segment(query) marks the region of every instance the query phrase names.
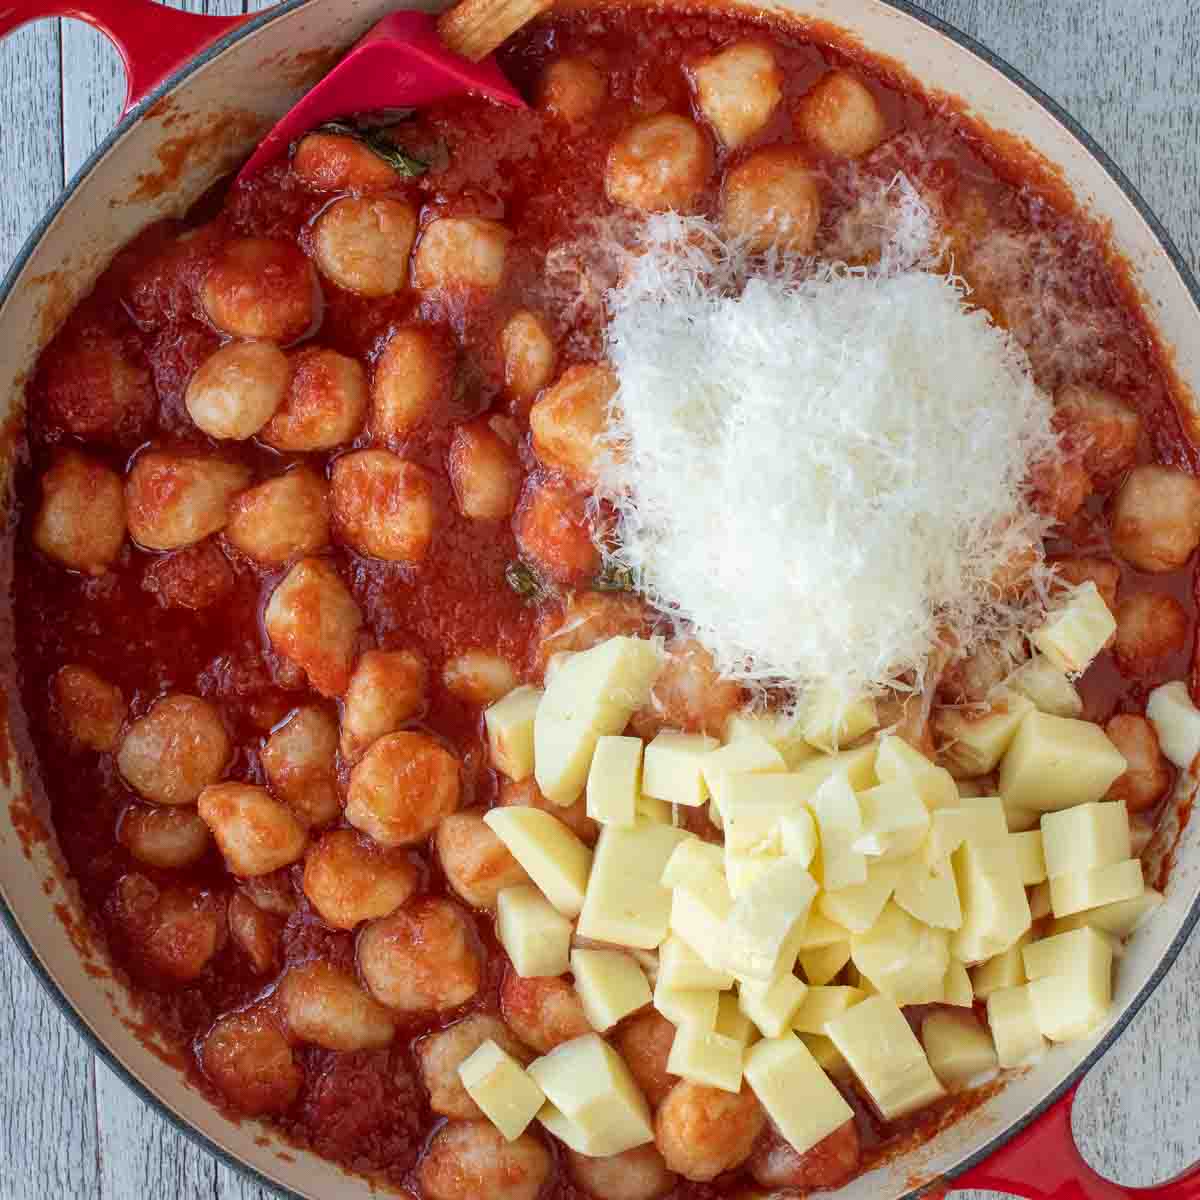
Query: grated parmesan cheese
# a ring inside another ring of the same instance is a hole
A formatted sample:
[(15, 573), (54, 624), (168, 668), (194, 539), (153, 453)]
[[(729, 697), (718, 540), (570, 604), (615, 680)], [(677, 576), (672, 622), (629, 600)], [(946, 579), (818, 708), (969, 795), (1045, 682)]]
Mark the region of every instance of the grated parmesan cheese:
[(1017, 604), (1003, 604), (992, 580), (1017, 554), (1039, 544), (1049, 525), (1026, 501), (1024, 482), (1031, 462), (1058, 455), (1049, 398), (1035, 386), (1024, 352), (982, 312), (970, 308), (962, 280), (913, 269), (916, 195), (900, 195), (911, 216), (876, 270), (751, 258), (701, 219), (664, 214), (649, 219), (642, 249), (608, 297), (607, 351), (621, 382), (610, 413), (610, 442), (596, 499), (613, 504), (617, 517), (614, 564), (632, 569), (651, 604), (692, 627), (724, 673), (745, 683), (798, 688), (831, 681), (845, 697), (919, 681), (934, 648), (951, 644), (962, 652), (1036, 621), (1041, 587)]

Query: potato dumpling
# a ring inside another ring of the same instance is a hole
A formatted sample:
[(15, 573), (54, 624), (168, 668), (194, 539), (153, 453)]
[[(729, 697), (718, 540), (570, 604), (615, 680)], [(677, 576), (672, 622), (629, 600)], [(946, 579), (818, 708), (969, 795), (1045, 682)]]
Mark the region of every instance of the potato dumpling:
[(847, 1182), (858, 1172), (861, 1153), (860, 1138), (855, 1121), (851, 1119), (801, 1154), (797, 1153), (772, 1124), (757, 1146), (748, 1164), (751, 1174), (760, 1186), (793, 1190), (804, 1194), (836, 1188)]
[(260, 757), (271, 791), (288, 805), (301, 821), (310, 827), (327, 824), (339, 814), (340, 808), (335, 761), (338, 743), (338, 725), (330, 712), (317, 706), (304, 706), (293, 711), (271, 733), (262, 747)]
[(270, 341), (233, 341), (221, 347), (202, 363), (189, 382), (185, 395), (185, 404), (194, 424), (213, 438), (239, 440), (251, 438), (269, 421), (285, 398), (291, 372), (287, 357)]
[(317, 131), (306, 135), (299, 141), (292, 157), (291, 168), (294, 175), (309, 189), (320, 192), (350, 192), (360, 194), (373, 194), (394, 189), (400, 181), (395, 169), (384, 159), (356, 138), (340, 134)]
[(749, 250), (762, 253), (773, 247), (797, 254), (808, 253), (813, 247), (820, 218), (821, 205), (819, 188), (805, 158), (799, 151), (785, 147), (771, 147), (755, 152), (725, 174), (720, 218), (726, 234), (744, 240)]
[(360, 610), (333, 567), (322, 559), (308, 558), (296, 563), (272, 593), (264, 614), (266, 632), (275, 650), (306, 673), (312, 686), (324, 696), (340, 696), (348, 685), (362, 621)]
[(438, 826), (435, 837), (436, 852), (449, 886), (465, 902), (475, 908), (490, 909), (495, 907), (498, 894), (501, 890), (530, 882), (528, 875), (499, 838), (484, 821), (480, 811), (464, 811), (447, 815)]
[(665, 661), (652, 688), (647, 704), (632, 717), (632, 724), (638, 735), (649, 739), (662, 729), (667, 728), (720, 736), (728, 719), (743, 703), (742, 689), (735, 681), (722, 677), (710, 652), (694, 638), (674, 639), (668, 646)]
[(1150, 674), (1164, 657), (1181, 651), (1186, 647), (1188, 638), (1188, 616), (1182, 605), (1173, 596), (1152, 592), (1140, 592), (1125, 597), (1116, 608), (1117, 627), (1113, 649), (1120, 669), (1127, 674)]
[(241, 877), (264, 875), (299, 860), (307, 843), (307, 832), (287, 807), (272, 797), (265, 788), (239, 783), (226, 783), (206, 787), (198, 798), (198, 813), (209, 827), (229, 869)]
[(746, 1084), (735, 1094), (689, 1080), (680, 1080), (662, 1102), (655, 1113), (655, 1143), (668, 1168), (694, 1182), (705, 1182), (739, 1166), (747, 1160), (766, 1125), (766, 1115), (758, 1099)]
[(288, 966), (275, 991), (275, 998), (286, 1026), (296, 1039), (331, 1050), (345, 1052), (378, 1049), (388, 1045), (395, 1037), (395, 1025), (389, 1012), (360, 987), (353, 975), (326, 962), (319, 960)]
[(707, 183), (712, 169), (712, 153), (705, 132), (688, 118), (673, 113), (661, 113), (641, 119), (620, 134), (610, 149), (606, 162), (605, 187), (609, 199), (615, 203), (647, 212), (671, 210), (689, 212)]
[(600, 70), (584, 58), (567, 56), (555, 59), (546, 66), (538, 82), (536, 92), (536, 104), (538, 108), (563, 121), (573, 124), (584, 122), (596, 112), (606, 95), (608, 81)]
[(561, 472), (578, 485), (593, 485), (596, 479), (597, 464), (603, 452), (601, 438), (607, 426), (609, 408), (619, 386), (614, 372), (605, 365), (577, 365), (566, 370), (552, 386), (544, 392), (531, 408), (529, 415), (533, 449), (542, 463)]
[(155, 596), (162, 607), (201, 611), (221, 601), (232, 591), (235, 581), (234, 572), (221, 548), (210, 538), (199, 543), (159, 556), (148, 564), (142, 578), (142, 589)]
[(40, 552), (65, 567), (93, 576), (103, 575), (120, 554), (126, 534), (126, 501), (120, 477), (107, 466), (77, 451), (67, 450), (59, 453), (40, 479), (41, 500), (33, 522), (32, 541)]
[(463, 515), (475, 520), (499, 520), (511, 515), (515, 507), (520, 488), (522, 473), (516, 449), (496, 433), (483, 418), (458, 427), (453, 437), (448, 454), (448, 471), (457, 504)]
[(1093, 582), (1109, 610), (1115, 614), (1117, 610), (1121, 571), (1120, 566), (1110, 559), (1088, 556), (1073, 556), (1073, 557), (1054, 560), (1052, 564), (1058, 576), (1068, 584), (1076, 586), (1089, 582)]
[(601, 559), (587, 519), (585, 498), (567, 487), (543, 481), (527, 489), (515, 516), (515, 534), (520, 551), (545, 576), (562, 584), (579, 584), (596, 573)]
[(238, 494), (231, 502), (225, 534), (230, 543), (244, 555), (266, 565), (281, 565), (297, 557), (312, 554), (327, 547), (330, 539), (330, 521), (327, 485), (320, 474), (304, 466), (300, 466)]
[(1073, 454), (1061, 459), (1047, 459), (1033, 465), (1029, 471), (1030, 498), (1033, 505), (1038, 511), (1060, 525), (1068, 524), (1076, 515), (1094, 489), (1092, 481), (1079, 456)]
[(1200, 543), (1200, 480), (1179, 470), (1157, 464), (1146, 464), (1133, 468), (1114, 500), (1110, 517), (1112, 545), (1117, 554), (1138, 569), (1149, 572), (1168, 572), (1183, 566)]
[(854, 158), (867, 154), (881, 143), (886, 131), (886, 124), (882, 113), (870, 90), (857, 78), (848, 72), (839, 70), (828, 73), (801, 98), (796, 119), (801, 133), (830, 155)]
[(593, 1031), (573, 984), (561, 977), (544, 977), (522, 978), (510, 968), (505, 973), (500, 992), (501, 1014), (507, 1026), (519, 1040), (540, 1053), (547, 1053), (556, 1046)]
[(494, 703), (518, 686), (519, 678), (510, 662), (500, 655), (481, 650), (471, 650), (456, 656), (444, 663), (442, 675), (443, 686), (457, 699), (481, 707)]
[(433, 1032), (415, 1042), (414, 1052), (422, 1082), (428, 1092), (431, 1110), (442, 1116), (470, 1120), (482, 1117), (482, 1112), (466, 1091), (458, 1074), (458, 1067), (486, 1041), (493, 1041), (503, 1050), (526, 1066), (532, 1056), (512, 1035), (502, 1021), (490, 1014), (475, 1013), (442, 1029)]
[(209, 829), (197, 813), (188, 807), (162, 808), (136, 804), (130, 806), (122, 816), (118, 832), (120, 841), (139, 862), (163, 869), (177, 869), (191, 865), (203, 857), (209, 845)]
[(493, 290), (503, 282), (507, 247), (512, 235), (502, 223), (478, 217), (441, 217), (431, 222), (422, 232), (413, 262), (413, 285), (420, 290), (453, 290), (465, 288)]
[(357, 953), (360, 974), (374, 997), (393, 1011), (406, 1014), (439, 1012), (458, 1007), (476, 996), (482, 982), (481, 952), (475, 930), (465, 913), (450, 901), (434, 898), (416, 899), (391, 915), (368, 923), (358, 936)]
[(613, 1044), (627, 1064), (636, 1082), (653, 1109), (657, 1107), (678, 1081), (678, 1077), (668, 1072), (667, 1065), (675, 1034), (675, 1025), (655, 1009), (649, 1009), (634, 1016), (621, 1024), (613, 1034)]
[(195, 803), (204, 788), (216, 782), (223, 773), (231, 755), (231, 743), (220, 713), (214, 705), (200, 697), (174, 692), (157, 700), (145, 715), (131, 724), (118, 750), (117, 765), (124, 780), (145, 798), (163, 805), (183, 805)]
[(417, 233), (417, 216), (412, 206), (401, 200), (386, 198), (346, 197), (335, 202), (321, 213), (314, 225), (314, 252), (317, 265), (323, 275), (343, 289), (370, 298), (389, 296), (401, 290), (407, 282), (409, 256)]
[(735, 149), (761, 131), (772, 117), (782, 98), (782, 75), (772, 51), (768, 46), (755, 42), (738, 42), (695, 63), (690, 72), (699, 109), (711, 124), (725, 147)]
[(516, 399), (530, 399), (550, 383), (553, 376), (557, 353), (550, 331), (544, 319), (527, 308), (513, 313), (500, 332), (500, 345), (503, 361), (506, 390)]
[(148, 549), (167, 550), (192, 545), (225, 527), (232, 497), (249, 484), (251, 473), (247, 467), (207, 455), (157, 450), (148, 450), (138, 456), (125, 481), (125, 498), (130, 534), (138, 544)]
[(404, 438), (428, 422), (443, 409), (450, 397), (454, 372), (453, 352), (446, 340), (438, 331), (427, 327), (403, 326), (392, 332), (383, 347), (375, 366), (371, 387), (371, 432), (378, 438)]
[(482, 1196), (492, 1200), (536, 1200), (551, 1172), (552, 1162), (549, 1151), (532, 1134), (524, 1133), (510, 1143), (489, 1120), (474, 1121), (449, 1121), (440, 1128), (429, 1143), (416, 1169), (416, 1177), (424, 1200), (479, 1200)]
[(136, 947), (150, 974), (178, 983), (185, 983), (196, 979), (225, 945), (227, 938), (226, 912), (223, 897), (194, 886), (161, 888), (143, 875), (131, 872), (118, 881), (108, 907), (122, 935)]
[(83, 439), (127, 444), (141, 440), (155, 413), (156, 396), (150, 372), (114, 335), (98, 331), (91, 331), (72, 340), (63, 335), (51, 345), (44, 358), (46, 424)]
[(1132, 714), (1121, 714), (1110, 719), (1105, 726), (1106, 735), (1126, 761), (1128, 769), (1109, 788), (1105, 799), (1125, 802), (1129, 812), (1142, 812), (1155, 806), (1165, 794), (1171, 782), (1171, 770), (1161, 750), (1154, 728), (1146, 718)]
[(1070, 384), (1060, 387), (1054, 396), (1055, 424), (1063, 429), (1069, 439), (1081, 446), (1083, 464), (1098, 490), (1107, 491), (1134, 465), (1141, 425), (1139, 414), (1111, 393), (1089, 385)]
[(310, 847), (306, 857), (303, 881), (304, 892), (324, 921), (334, 928), (352, 930), (363, 921), (387, 916), (409, 900), (420, 884), (420, 872), (406, 851), (382, 847), (354, 830), (339, 829), (325, 833)]
[(367, 414), (368, 396), (366, 372), (356, 360), (326, 348), (308, 347), (290, 356), (291, 376), (282, 405), (260, 432), (260, 440), (276, 449), (287, 452), (304, 452), (329, 450), (353, 440), (362, 429)]
[(565, 1155), (568, 1170), (573, 1180), (584, 1192), (598, 1200), (655, 1200), (671, 1191), (678, 1178), (668, 1170), (661, 1155), (653, 1145), (642, 1145), (616, 1155), (595, 1157), (567, 1149)]
[(69, 664), (57, 671), (51, 681), (51, 698), (54, 711), (72, 741), (82, 748), (100, 752), (109, 752), (116, 748), (127, 707), (119, 687), (108, 682), (90, 668), (77, 664)]
[(347, 762), (356, 762), (374, 741), (421, 716), (428, 705), (428, 667), (423, 657), (410, 649), (391, 651), (374, 650), (364, 653), (356, 663), (344, 701), (341, 734), (341, 752)]
[(429, 835), (444, 817), (457, 809), (460, 797), (460, 765), (455, 756), (426, 734), (401, 731), (377, 739), (351, 773), (345, 815), (347, 821), (385, 847), (415, 844)]
[[(244, 891), (240, 890), (231, 895), (228, 906), (228, 920), (230, 936), (234, 943), (245, 956), (256, 973), (261, 975), (273, 971), (278, 965), (284, 920), (281, 916), (261, 908)], [(206, 837), (209, 830), (204, 826)]]
[(431, 478), (424, 469), (386, 450), (370, 449), (345, 454), (336, 460), (331, 470), (331, 503), (335, 528), (341, 540), (361, 554), (387, 561), (417, 564), (426, 558), (433, 535), (435, 516)]
[(254, 1116), (280, 1113), (289, 1108), (299, 1094), (304, 1081), (304, 1070), (296, 1060), (286, 1037), (264, 1008), (232, 1012), (220, 1018), (201, 1042), (199, 1056), (204, 1073), (230, 1103), (247, 1115)]
[(218, 329), (233, 336), (290, 343), (312, 330), (319, 314), (320, 290), (313, 266), (296, 245), (286, 241), (257, 237), (245, 237), (226, 242), (220, 249), (201, 286), (201, 302), (210, 321)]
[(498, 802), (501, 806), (514, 807), (533, 807), (549, 813), (564, 824), (586, 844), (593, 845), (599, 837), (600, 824), (586, 814), (586, 795), (582, 795), (572, 804), (566, 807), (555, 804), (542, 793), (533, 777), (519, 781), (505, 780), (501, 786)]

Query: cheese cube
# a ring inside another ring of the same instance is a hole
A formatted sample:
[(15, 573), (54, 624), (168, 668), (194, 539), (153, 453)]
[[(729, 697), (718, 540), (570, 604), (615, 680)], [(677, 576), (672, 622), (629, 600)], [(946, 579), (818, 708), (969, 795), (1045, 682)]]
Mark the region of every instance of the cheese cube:
[(557, 669), (549, 681), (534, 721), (535, 776), (540, 789), (552, 802), (566, 807), (582, 795), (598, 737), (621, 734), (633, 712), (644, 704), (663, 661), (659, 642), (629, 637), (615, 637), (572, 656)]
[(749, 734), (705, 755), (701, 764), (704, 780), (717, 810), (721, 811), (722, 788), (727, 775), (737, 774), (782, 773), (786, 771), (786, 763), (780, 751), (765, 738), (757, 734)]
[(1146, 708), (1146, 716), (1154, 729), (1163, 753), (1175, 766), (1187, 771), (1200, 750), (1200, 711), (1192, 702), (1187, 685), (1179, 680), (1159, 686), (1150, 692)]
[(1061, 718), (1034, 711), (1023, 721), (1001, 766), (999, 778), (999, 789), (1007, 804), (1043, 812), (1056, 811), (1097, 800), (1106, 794), (1110, 785), (1128, 768), (1125, 760), (1097, 725), (1090, 722)]
[(734, 982), (732, 973), (712, 970), (681, 937), (671, 934), (659, 947), (659, 977), (666, 987), (677, 990), (710, 990), (723, 991), (732, 987)]
[(705, 842), (695, 836), (688, 836), (678, 842), (667, 861), (660, 878), (660, 883), (667, 888), (682, 886), (689, 887), (693, 890), (703, 890), (714, 876), (720, 877), (724, 871), (724, 856), (720, 846)]
[(1035, 942), (1024, 948), (1025, 966), (1030, 979), (1028, 989), (1039, 1031), (1049, 1040), (1059, 1042), (1087, 1037), (1103, 1023), (1111, 1007), (1113, 952), (1106, 935), (1085, 927)]
[(852, 1073), (844, 1058), (830, 1039), (822, 1035), (808, 1034), (799, 1034), (800, 1040), (809, 1050), (820, 1067), (828, 1074), (836, 1078), (848, 1079)]
[(949, 965), (948, 933), (920, 923), (894, 903), (888, 903), (873, 927), (867, 932), (853, 935), (851, 939), (851, 955), (855, 965), (879, 992), (901, 1005), (940, 1002), (944, 999), (944, 978)]
[(1003, 809), (1009, 830), (1014, 833), (1027, 832), (1039, 828), (1041, 818), (1043, 814), (1037, 810), (1022, 808), (1007, 802), (1001, 797)]
[(810, 950), (801, 950), (798, 955), (798, 963), (804, 974), (806, 981), (811, 985), (824, 985), (830, 982), (850, 960), (852, 954), (849, 940)]
[(724, 928), (724, 960), (736, 976), (768, 982), (784, 971), (790, 971), (795, 962), (804, 925), (819, 888), (812, 877), (789, 860), (779, 858), (770, 870), (754, 881), (744, 893), (733, 901)]
[(626, 1016), (651, 1003), (651, 991), (641, 967), (631, 956), (619, 951), (576, 948), (571, 952), (570, 963), (576, 988), (586, 1016), (593, 1029), (602, 1032), (610, 1028)]
[(507, 1141), (513, 1141), (522, 1134), (544, 1104), (546, 1097), (536, 1082), (519, 1063), (490, 1039), (484, 1042), (458, 1066), (458, 1075), (466, 1092)]
[(953, 776), (974, 777), (993, 771), (1011, 744), (1024, 718), (1034, 711), (1032, 702), (1018, 693), (1005, 691), (985, 712), (949, 709), (940, 709), (935, 718), (938, 733), (944, 744), (941, 755)]
[(807, 991), (793, 1019), (793, 1029), (799, 1033), (817, 1034), (824, 1035), (828, 1023), (865, 999), (867, 994), (857, 987), (841, 986), (811, 986)]
[(653, 1140), (651, 1116), (645, 1099), (621, 1057), (598, 1034), (587, 1034), (562, 1044), (530, 1064), (527, 1072), (540, 1087), (552, 1105), (589, 1137), (605, 1147), (604, 1154), (618, 1154)]
[(880, 782), (875, 770), (876, 746), (873, 741), (855, 749), (828, 755), (819, 755), (804, 762), (792, 772), (799, 793), (807, 801), (825, 781), (836, 775), (844, 777), (854, 791), (862, 791)]
[(882, 783), (857, 795), (862, 816), (863, 833), (852, 847), (867, 856), (885, 858), (907, 857), (922, 846), (930, 828), (930, 816), (925, 804), (913, 789), (903, 782)]
[(1035, 656), (1016, 670), (1006, 683), (1008, 687), (1029, 699), (1039, 711), (1066, 718), (1080, 718), (1083, 712), (1083, 703), (1078, 691), (1066, 673), (1043, 655)]
[(852, 700), (833, 684), (826, 683), (815, 687), (805, 698), (801, 718), (804, 738), (809, 744), (826, 753), (833, 753), (879, 725), (875, 702), (870, 697)]
[(802, 725), (798, 718), (788, 713), (756, 713), (745, 711), (733, 714), (728, 718), (724, 731), (724, 742), (733, 743), (748, 737), (763, 738), (782, 754), (787, 770), (794, 770), (802, 762), (817, 755), (818, 751), (803, 739)]
[(547, 812), (531, 807), (514, 806), (490, 809), (483, 819), (557, 910), (567, 917), (577, 917), (582, 909), (592, 863), (592, 851), (562, 822)]
[(492, 766), (514, 781), (522, 781), (534, 772), (534, 721), (543, 693), (541, 689), (523, 685), (513, 690), (485, 710), (484, 718)]
[(587, 1131), (569, 1119), (551, 1103), (547, 1102), (538, 1112), (537, 1119), (546, 1129), (571, 1149), (582, 1155), (590, 1157), (606, 1157), (610, 1152), (608, 1140)]
[(1083, 872), (1051, 877), (1049, 881), (1052, 911), (1056, 917), (1065, 917), (1104, 905), (1135, 899), (1143, 893), (1144, 885), (1141, 860), (1128, 859), (1121, 862)]
[(644, 749), (642, 790), (645, 795), (671, 803), (697, 808), (708, 800), (709, 792), (704, 780), (702, 765), (704, 758), (719, 745), (715, 739), (702, 734), (690, 734), (672, 731), (662, 731)]
[(727, 775), (723, 781), (721, 809), (727, 850), (738, 853), (778, 852), (779, 847), (777, 826), (780, 819), (804, 808), (806, 793), (797, 774), (758, 773)]
[[(724, 857), (724, 869), (726, 882), (731, 896), (737, 898), (746, 892), (754, 882), (769, 871), (775, 863), (779, 862), (782, 856), (773, 854), (735, 854), (727, 851)], [(798, 869), (805, 870), (807, 865), (796, 860), (792, 860)]]
[(944, 1086), (955, 1089), (977, 1084), (995, 1073), (998, 1064), (995, 1046), (989, 1033), (971, 1013), (940, 1010), (928, 1015), (922, 1023), (921, 1038), (932, 1070)]
[(800, 942), (800, 950), (810, 950), (826, 947), (849, 940), (850, 931), (843, 926), (814, 910), (810, 915)]
[(1054, 923), (1056, 933), (1088, 926), (1108, 934), (1117, 939), (1122, 939), (1128, 936), (1165, 901), (1162, 893), (1147, 887), (1140, 895), (1127, 900), (1110, 903), (1058, 919)]
[(1082, 873), (1131, 858), (1132, 854), (1129, 821), (1124, 802), (1093, 802), (1062, 811), (1047, 813), (1042, 817), (1041, 824), (1046, 871), (1049, 876)]
[(606, 734), (598, 739), (587, 778), (586, 791), (586, 810), (588, 816), (602, 824), (622, 828), (632, 828), (636, 823), (638, 798), (640, 793), (643, 744), (640, 738)]
[(711, 1032), (716, 1026), (720, 993), (715, 990), (676, 989), (665, 984), (660, 974), (655, 986), (652, 998), (653, 1007), (676, 1026), (688, 1025)]
[(815, 859), (819, 846), (816, 824), (810, 810), (804, 808), (781, 818), (778, 824), (779, 838), (782, 854), (806, 869)]
[(925, 859), (931, 866), (945, 861), (967, 840), (979, 845), (1001, 844), (1008, 838), (1008, 826), (1003, 805), (998, 797), (962, 797), (960, 805), (943, 807), (932, 814), (929, 838), (924, 849)]
[(744, 1073), (748, 1084), (785, 1140), (796, 1154), (803, 1154), (854, 1117), (852, 1110), (801, 1040), (790, 1032), (782, 1037), (757, 1042), (746, 1052)]
[(980, 1000), (986, 1000), (991, 993), (1000, 989), (1020, 986), (1028, 981), (1024, 966), (1023, 949), (1032, 939), (1032, 931), (1027, 931), (1015, 944), (1005, 951), (971, 968), (970, 977), (974, 995)]
[(1020, 1067), (1038, 1058), (1045, 1052), (1046, 1044), (1038, 1025), (1028, 984), (994, 991), (987, 999), (987, 1014), (999, 1065), (1005, 1068)]
[(935, 764), (897, 735), (885, 734), (879, 739), (875, 763), (875, 770), (881, 782), (903, 784), (916, 793), (929, 811), (958, 803), (958, 793), (954, 779), (949, 772)]
[(818, 826), (821, 846), (821, 875), (824, 888), (830, 892), (867, 882), (867, 866), (865, 856), (855, 847), (863, 833), (862, 815), (858, 799), (846, 778), (841, 775), (834, 775), (822, 784), (811, 798), (810, 805)]
[(955, 877), (948, 858), (929, 866), (919, 856), (905, 864), (897, 879), (893, 896), (897, 905), (919, 921), (937, 928), (956, 930), (961, 927), (963, 917)]
[(1031, 640), (1053, 665), (1070, 674), (1080, 674), (1090, 665), (1116, 631), (1116, 621), (1100, 594), (1094, 581), (1088, 581), (1072, 589), (1065, 607), (1050, 616), (1044, 624), (1032, 634)]
[[(1033, 829), (1025, 832), (1010, 834), (1010, 843), (1015, 849), (1023, 884), (1028, 887), (1042, 882), (1047, 879), (1047, 869), (1042, 830)], [(1044, 819), (1061, 814), (1047, 814)]]
[(944, 981), (944, 1002), (949, 1005), (971, 1008), (975, 998), (972, 982), (965, 966), (956, 959), (951, 959)]
[(744, 1049), (758, 1039), (758, 1034), (753, 1022), (741, 1009), (738, 995), (730, 991), (720, 994), (714, 1031), (738, 1042)]
[(715, 877), (702, 892), (680, 887), (672, 891), (669, 923), (671, 931), (688, 944), (713, 971), (723, 972), (730, 970), (726, 949), (725, 924), (734, 902), (722, 879)]
[(967, 964), (981, 962), (1009, 948), (1030, 927), (1032, 920), (1015, 850), (1007, 844), (979, 846), (967, 840), (955, 853), (952, 860), (963, 912), (963, 925), (952, 935), (951, 950), (955, 958)]
[(537, 889), (528, 884), (501, 890), (497, 902), (497, 937), (511, 961), (516, 974), (523, 978), (559, 976), (568, 969), (572, 926), (570, 921), (550, 905)]
[(707, 1031), (686, 1024), (676, 1029), (666, 1067), (667, 1071), (680, 1077), (736, 1094), (742, 1087), (744, 1043), (715, 1031)]
[(665, 938), (668, 928), (672, 893), (660, 883), (665, 865), (678, 844), (692, 835), (668, 825), (642, 824), (631, 830), (603, 827), (598, 839), (578, 926), (580, 936), (617, 945), (653, 949)]
[(825, 1032), (842, 1054), (884, 1119), (893, 1120), (912, 1112), (942, 1097), (945, 1091), (932, 1071), (923, 1049), (896, 1004), (881, 994), (867, 998), (827, 1024)]
[(675, 822), (674, 810), (672, 806), (664, 801), (648, 797), (643, 794), (638, 797), (636, 805), (636, 825), (655, 824), (673, 826)]
[(864, 933), (874, 925), (895, 888), (899, 873), (891, 863), (873, 862), (868, 870), (866, 882), (834, 891), (821, 891), (817, 901), (820, 914), (853, 933)]
[(794, 975), (786, 972), (769, 984), (741, 978), (738, 984), (738, 1001), (740, 1009), (755, 1025), (764, 1036), (769, 1038), (780, 1037), (791, 1028), (792, 1021), (808, 990), (807, 986)]
[(1028, 896), (1032, 918), (1036, 921), (1051, 914), (1050, 886), (1048, 881), (1037, 885), (1029, 889)]

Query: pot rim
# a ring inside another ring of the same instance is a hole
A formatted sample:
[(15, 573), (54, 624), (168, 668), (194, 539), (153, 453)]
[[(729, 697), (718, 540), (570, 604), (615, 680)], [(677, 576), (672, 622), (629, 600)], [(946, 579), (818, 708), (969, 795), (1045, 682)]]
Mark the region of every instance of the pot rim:
[[(1132, 181), (1085, 128), (1052, 97), (1003, 58), (971, 36), (910, 0), (875, 0), (914, 19), (986, 63), (1027, 94), (1081, 144), (1135, 208), (1170, 261), (1196, 306), (1200, 309), (1200, 284), (1173, 240)], [(64, 1017), (106, 1067), (148, 1105), (199, 1148), (283, 1200), (305, 1200), (302, 1196), (235, 1155), (184, 1117), (129, 1070), (90, 1025), (50, 975), (0, 893), (0, 918), (22, 958)], [(1148, 979), (1090, 1053), (1075, 1066), (1064, 1080), (1017, 1120), (986, 1140), (981, 1146), (939, 1176), (907, 1188), (897, 1200), (915, 1200), (932, 1189), (942, 1187), (983, 1162), (1038, 1119), (1080, 1083), (1126, 1029), (1175, 962), (1200, 919), (1200, 893), (1193, 900), (1177, 932)], [(0, 283), (0, 313), (30, 257), (63, 206), (88, 179), (97, 164), (158, 100), (172, 92), (196, 71), (230, 47), (313, 0), (281, 0), (277, 5), (253, 16), (202, 50), (161, 82), (127, 113), (99, 144), (35, 226)]]

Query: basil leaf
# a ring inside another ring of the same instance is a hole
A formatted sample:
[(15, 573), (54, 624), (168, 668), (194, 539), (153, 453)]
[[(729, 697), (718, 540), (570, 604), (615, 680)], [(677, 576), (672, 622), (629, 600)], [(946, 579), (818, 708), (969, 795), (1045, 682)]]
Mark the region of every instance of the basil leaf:
[(540, 597), (544, 591), (541, 581), (531, 567), (519, 560), (515, 560), (506, 567), (505, 574), (505, 581), (512, 590), (524, 598), (532, 600)]
[(424, 175), (429, 169), (428, 163), (411, 155), (388, 139), (378, 130), (363, 127), (346, 120), (333, 120), (323, 124), (314, 131), (352, 137), (390, 165), (402, 179), (412, 179)]

